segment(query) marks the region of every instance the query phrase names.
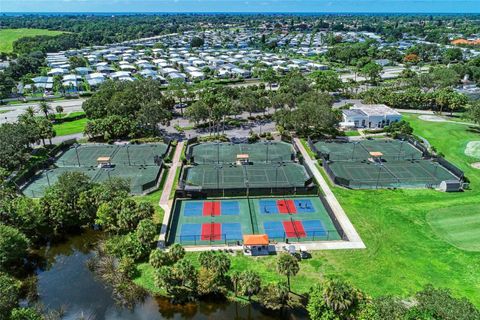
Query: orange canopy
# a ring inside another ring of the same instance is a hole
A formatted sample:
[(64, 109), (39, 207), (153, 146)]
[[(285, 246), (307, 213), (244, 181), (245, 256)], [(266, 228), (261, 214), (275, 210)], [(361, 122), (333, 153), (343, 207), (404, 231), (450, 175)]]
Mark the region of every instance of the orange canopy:
[(383, 153), (382, 152), (378, 152), (372, 151), (374, 152), (370, 152), (370, 155), (373, 157), (382, 157), (383, 155)]
[(257, 235), (243, 235), (243, 241), (244, 245), (268, 245), (269, 243), (268, 235), (266, 234), (261, 234)]

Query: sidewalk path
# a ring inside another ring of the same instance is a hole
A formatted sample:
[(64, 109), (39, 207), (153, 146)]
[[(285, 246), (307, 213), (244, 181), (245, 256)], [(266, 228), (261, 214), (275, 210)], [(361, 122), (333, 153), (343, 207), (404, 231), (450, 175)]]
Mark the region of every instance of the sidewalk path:
[(325, 180), (315, 165), (315, 161), (311, 159), (299, 138), (294, 138), (294, 142), (302, 154), (306, 164), (310, 169), (319, 185), (325, 195), (325, 198), (333, 211), (341, 227), (349, 240), (338, 244), (337, 249), (355, 249), (366, 248), (363, 242), (338, 201)]
[(159, 240), (159, 246), (162, 247), (165, 245), (166, 235), (168, 223), (170, 219), (171, 210), (173, 202), (170, 198), (170, 196), (175, 180), (177, 170), (181, 165), (181, 156), (183, 148), (185, 141), (181, 141), (177, 144), (171, 166), (168, 173), (167, 179), (164, 184), (163, 191), (160, 198), (159, 205), (164, 211), (164, 217), (160, 233)]

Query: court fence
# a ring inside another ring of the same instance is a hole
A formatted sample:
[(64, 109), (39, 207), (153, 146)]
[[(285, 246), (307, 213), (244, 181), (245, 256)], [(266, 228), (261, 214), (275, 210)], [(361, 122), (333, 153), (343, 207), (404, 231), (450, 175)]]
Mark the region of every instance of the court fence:
[[(175, 236), (175, 239), (170, 239), (170, 242), (175, 243), (179, 243), (183, 245), (216, 245), (239, 246), (243, 246), (243, 239), (235, 239), (230, 237), (225, 233), (220, 234), (200, 235), (183, 235)], [(296, 243), (316, 241), (326, 241), (339, 240), (338, 230), (309, 230), (307, 235), (304, 237), (287, 235), (287, 233), (283, 231), (274, 231), (278, 236), (269, 236), (270, 243), (274, 244), (278, 242), (292, 243)]]
[(185, 185), (184, 181), (180, 181), (178, 189), (176, 191), (176, 196), (180, 198), (194, 198), (194, 199), (210, 197), (241, 197), (277, 195), (280, 196), (305, 195), (318, 195), (318, 187), (313, 183), (307, 186), (301, 187), (296, 186), (286, 187), (256, 187), (252, 186), (248, 187), (230, 188), (207, 188), (199, 186), (193, 186)]
[[(195, 164), (235, 163), (236, 161), (237, 152), (231, 150), (227, 154), (229, 155), (225, 157), (225, 152), (219, 150), (227, 146), (242, 145), (246, 145), (252, 148), (256, 148), (259, 150), (255, 151), (251, 150), (252, 154), (249, 161), (253, 163), (258, 162), (272, 163), (291, 162), (295, 162), (296, 153), (298, 153), (294, 145), (291, 153), (287, 154), (275, 155), (271, 150), (269, 153), (269, 147), (276, 144), (271, 141), (263, 142), (246, 143), (244, 142), (212, 142), (198, 143), (197, 138), (187, 140), (187, 144), (185, 158), (187, 163)], [(216, 151), (207, 154), (209, 156), (203, 156), (200, 154), (195, 154), (194, 148), (202, 146), (206, 148), (207, 143)], [(265, 159), (258, 159), (258, 154), (263, 146), (265, 149)], [(218, 153), (217, 157), (211, 156)], [(220, 157), (220, 153), (222, 153), (222, 157)], [(214, 148), (215, 144), (218, 146)]]
[[(405, 178), (394, 176), (390, 179), (349, 179), (336, 175), (330, 164), (335, 162), (342, 161), (354, 162), (361, 160), (358, 158), (352, 158), (351, 155), (347, 155), (345, 160), (339, 159), (332, 159), (332, 154), (321, 152), (316, 146), (309, 136), (307, 142), (312, 151), (316, 154), (317, 159), (321, 160), (321, 165), (325, 170), (331, 181), (338, 185), (348, 188), (355, 189), (401, 188), (439, 188), (440, 182), (433, 178), (415, 178), (407, 177)], [(400, 136), (398, 137), (411, 144), (421, 152), (422, 159), (434, 162), (443, 167), (456, 177), (461, 182), (465, 181), (464, 172), (454, 165), (442, 157), (430, 152), (427, 147), (417, 140), (410, 136)], [(410, 159), (407, 154), (403, 159), (401, 155), (392, 156), (384, 155), (382, 158), (388, 161), (398, 161), (400, 160), (411, 161), (415, 160), (412, 155)], [(346, 139), (332, 139), (328, 142), (346, 143)], [(338, 153), (333, 155), (339, 155)]]
[(47, 169), (54, 165), (56, 159), (58, 159), (59, 155), (67, 150), (78, 141), (75, 139), (70, 139), (62, 142), (54, 147), (48, 151), (48, 158), (42, 161), (34, 163), (29, 166), (21, 171), (14, 174), (12, 176), (8, 182), (12, 183), (15, 187), (19, 189), (28, 183), (37, 172)]
[(236, 187), (222, 187), (221, 184), (215, 187), (196, 185), (189, 185), (187, 182), (188, 169), (190, 166), (183, 165), (181, 171), (177, 189), (175, 192), (177, 197), (182, 198), (194, 198), (217, 197), (242, 197), (269, 195), (277, 195), (281, 196), (286, 195), (314, 195), (318, 194), (318, 187), (314, 181), (313, 174), (305, 164), (301, 166), (306, 169), (308, 176), (303, 186), (283, 182), (276, 185), (274, 181), (271, 186), (265, 186), (265, 182), (258, 182), (257, 184), (253, 182), (245, 182)]
[[(48, 153), (49, 157), (45, 160), (33, 164), (26, 169), (12, 178), (11, 181), (21, 192), (28, 196), (37, 197), (43, 195), (43, 191), (29, 188), (31, 184), (35, 183), (34, 178), (39, 172), (50, 171), (50, 178), (55, 175), (55, 171), (60, 170), (69, 170), (79, 172), (94, 170), (98, 171), (95, 175), (91, 176), (92, 181), (102, 181), (101, 174), (105, 174), (104, 169), (98, 169), (93, 165), (70, 165), (61, 160), (62, 156), (78, 143), (76, 139), (67, 140), (52, 148)], [(133, 169), (140, 168), (150, 168), (149, 173), (150, 180), (145, 182), (146, 179), (134, 183), (131, 187), (132, 194), (144, 194), (153, 191), (158, 185), (164, 166), (163, 155), (166, 155), (171, 146), (171, 142), (169, 140), (166, 150), (162, 155), (153, 155), (153, 161), (149, 164), (132, 162), (130, 161), (126, 163), (119, 161), (114, 170), (107, 170), (108, 178), (118, 176), (125, 176), (125, 170), (127, 170), (126, 180), (133, 179), (138, 173)], [(159, 170), (155, 173), (150, 169), (159, 167)], [(113, 146), (116, 152), (122, 146)], [(140, 144), (132, 144), (132, 146), (136, 146)]]

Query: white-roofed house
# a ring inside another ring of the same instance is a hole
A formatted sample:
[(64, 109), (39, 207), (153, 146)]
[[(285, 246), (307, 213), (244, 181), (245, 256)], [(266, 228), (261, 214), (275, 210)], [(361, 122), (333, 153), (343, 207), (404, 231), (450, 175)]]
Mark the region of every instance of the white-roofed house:
[(97, 87), (105, 81), (105, 76), (101, 73), (92, 73), (90, 74), (85, 76), (85, 79), (90, 86), (93, 87)]
[(187, 72), (191, 80), (192, 79), (194, 81), (200, 81), (205, 79), (205, 74), (203, 72), (197, 71), (190, 71), (192, 72)]
[(391, 124), (391, 123), (400, 121), (402, 119), (402, 115), (395, 110), (385, 105), (381, 104), (371, 105), (366, 105), (361, 103), (357, 103), (349, 109), (342, 110), (343, 123), (353, 123), (354, 127), (361, 128), (373, 128), (375, 129), (382, 128)]
[(48, 77), (49, 76), (63, 75), (65, 74), (69, 71), (68, 70), (61, 68), (54, 68), (47, 72)]

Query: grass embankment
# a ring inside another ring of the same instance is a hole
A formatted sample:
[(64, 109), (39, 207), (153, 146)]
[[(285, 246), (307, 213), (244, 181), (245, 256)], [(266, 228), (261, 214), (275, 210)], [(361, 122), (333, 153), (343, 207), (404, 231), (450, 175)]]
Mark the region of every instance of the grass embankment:
[[(437, 287), (450, 288), (456, 296), (464, 296), (480, 307), (480, 275), (476, 266), (480, 265), (480, 253), (462, 250), (451, 244), (450, 235), (439, 234), (438, 228), (433, 229), (427, 217), (433, 212), (439, 212), (440, 216), (467, 217), (469, 212), (480, 207), (480, 172), (470, 167), (471, 163), (479, 160), (464, 155), (464, 148), (470, 140), (480, 140), (480, 134), (468, 126), (459, 124), (427, 122), (419, 119), (417, 115), (406, 115), (405, 117), (415, 129), (415, 133), (425, 138), (451, 161), (464, 170), (471, 183), (471, 190), (461, 193), (443, 193), (432, 190), (349, 190), (337, 187), (332, 188), (368, 248), (364, 250), (341, 250), (314, 252), (312, 259), (302, 261), (300, 273), (292, 279), (292, 290), (299, 293), (307, 291), (311, 286), (324, 277), (334, 276), (346, 279), (372, 296), (389, 295), (408, 296), (429, 283)], [(235, 255), (232, 259), (232, 270), (253, 270), (260, 273), (264, 282), (277, 281), (283, 278), (275, 271), (276, 256), (254, 258)], [(153, 290), (153, 269), (147, 264), (141, 264), (139, 268), (140, 275), (135, 282)], [(195, 260), (197, 253), (188, 253), (189, 257)]]
[(0, 52), (8, 52), (8, 53), (13, 51), (13, 43), (17, 40), (24, 37), (30, 37), (43, 35), (52, 36), (59, 35), (65, 32), (59, 31), (54, 31), (43, 29), (32, 29), (22, 28), (20, 29), (4, 29), (0, 30)]

